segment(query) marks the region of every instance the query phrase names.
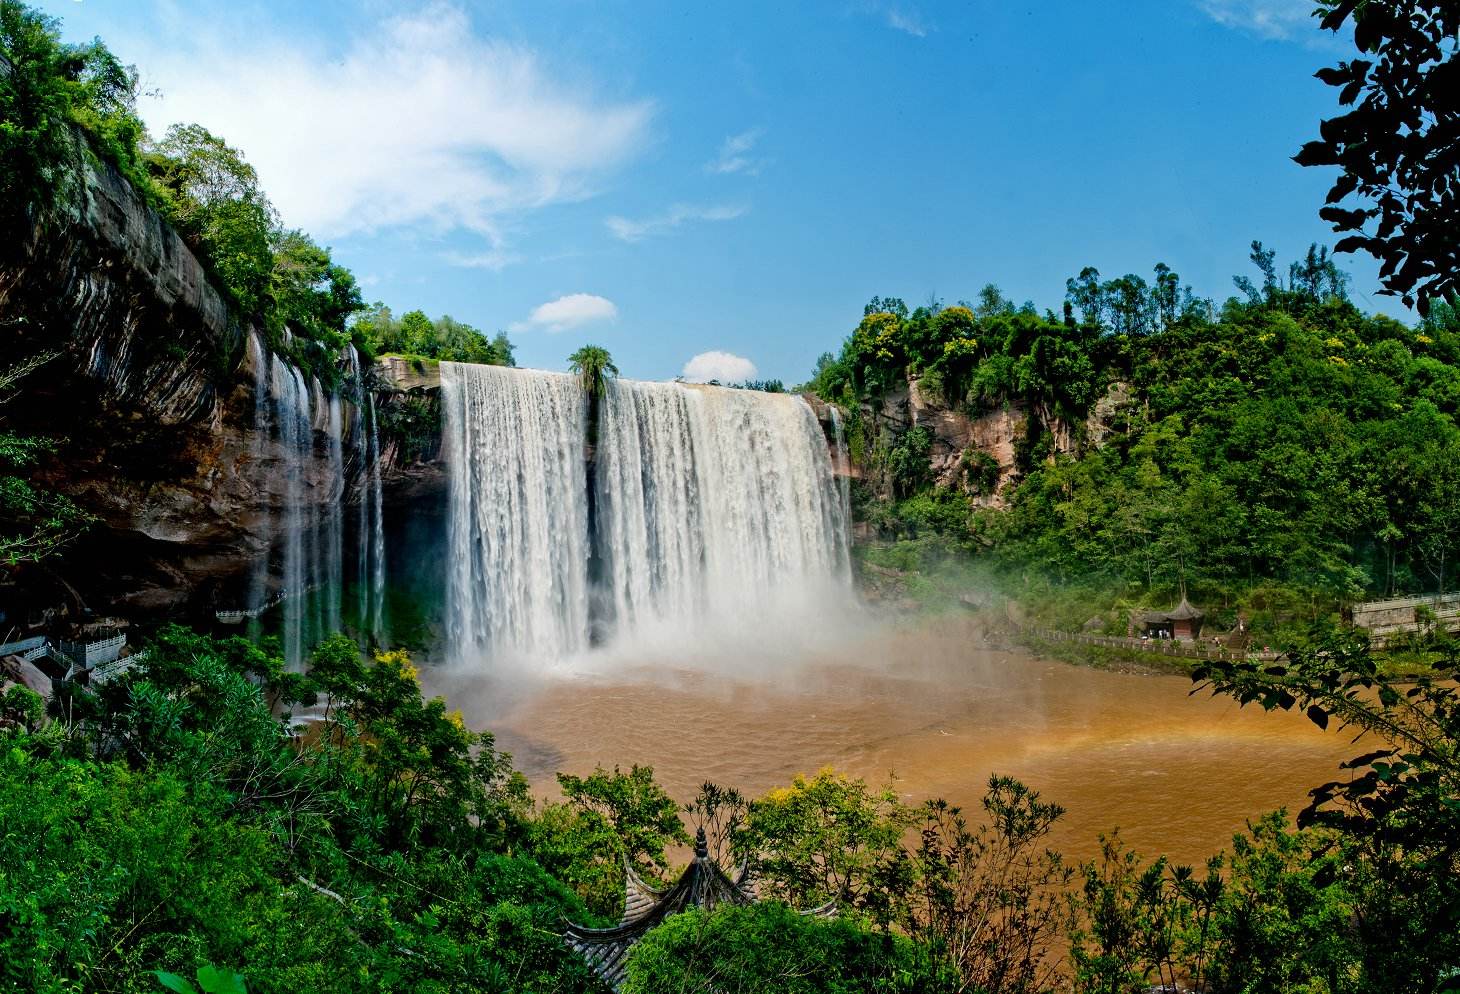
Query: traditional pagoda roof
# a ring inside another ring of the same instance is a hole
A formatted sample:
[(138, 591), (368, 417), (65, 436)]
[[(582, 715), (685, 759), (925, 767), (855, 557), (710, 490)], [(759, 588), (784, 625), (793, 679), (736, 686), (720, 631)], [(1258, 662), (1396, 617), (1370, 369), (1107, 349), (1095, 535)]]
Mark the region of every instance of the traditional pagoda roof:
[(1184, 595), (1179, 604), (1174, 608), (1168, 611), (1143, 612), (1140, 616), (1140, 622), (1148, 624), (1158, 624), (1166, 622), (1189, 620), (1198, 620), (1204, 617), (1204, 613), (1200, 609), (1193, 607)]
[[(671, 915), (692, 908), (711, 910), (721, 905), (751, 905), (757, 897), (747, 866), (741, 866), (733, 881), (709, 855), (706, 837), (702, 828), (697, 833), (694, 859), (671, 887), (660, 890), (649, 885), (625, 862), (626, 888), (624, 912), (618, 925), (608, 928), (589, 928), (568, 922), (564, 935), (566, 944), (584, 957), (596, 975), (616, 991), (622, 983), (629, 952), (641, 938)], [(826, 917), (834, 912), (834, 901), (803, 914)]]

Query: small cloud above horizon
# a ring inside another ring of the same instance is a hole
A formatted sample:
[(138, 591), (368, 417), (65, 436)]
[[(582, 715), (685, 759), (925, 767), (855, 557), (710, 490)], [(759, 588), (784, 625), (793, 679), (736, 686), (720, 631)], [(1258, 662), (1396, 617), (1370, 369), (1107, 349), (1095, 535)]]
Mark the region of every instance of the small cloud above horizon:
[(885, 0), (864, 0), (860, 7), (862, 13), (879, 18), (883, 21), (886, 26), (916, 38), (925, 38), (933, 29), (932, 24), (918, 7), (911, 3)]
[(1312, 16), (1315, 7), (1311, 0), (1195, 0), (1196, 6), (1215, 22), (1225, 27), (1245, 31), (1269, 40), (1288, 40), (1299, 38), (1309, 41), (1319, 40), (1314, 31), (1318, 24)]
[(676, 204), (662, 214), (636, 220), (616, 215), (605, 218), (605, 224), (616, 238), (626, 242), (638, 242), (649, 236), (665, 234), (691, 221), (726, 221), (735, 219), (745, 214), (748, 208), (732, 205), (704, 205)]
[(736, 384), (754, 380), (758, 372), (756, 365), (747, 358), (724, 351), (714, 350), (694, 355), (683, 367), (681, 377), (685, 381), (695, 383), (707, 383), (713, 381), (726, 384)]
[(520, 261), (520, 256), (500, 248), (493, 248), (484, 252), (471, 254), (455, 252), (442, 253), (441, 259), (450, 265), (465, 268), (475, 268), (498, 272), (509, 265)]
[(717, 157), (706, 164), (705, 168), (708, 173), (725, 175), (740, 173), (753, 176), (758, 175), (764, 165), (764, 161), (750, 156), (762, 133), (761, 129), (756, 128), (728, 137), (723, 141)]
[(554, 333), (570, 330), (589, 324), (615, 320), (619, 313), (613, 302), (601, 296), (583, 292), (565, 295), (536, 307), (525, 321), (516, 322), (509, 326), (509, 331), (516, 332), (539, 330)]

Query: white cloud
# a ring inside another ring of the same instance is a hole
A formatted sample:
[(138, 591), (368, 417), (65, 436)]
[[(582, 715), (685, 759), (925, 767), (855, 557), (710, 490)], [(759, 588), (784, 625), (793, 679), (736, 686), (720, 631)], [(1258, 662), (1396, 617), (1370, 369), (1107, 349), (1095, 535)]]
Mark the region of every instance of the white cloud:
[(757, 367), (749, 359), (724, 351), (708, 351), (692, 357), (683, 367), (682, 376), (685, 381), (703, 383), (713, 381), (729, 384), (741, 383), (755, 379), (757, 375)]
[(726, 138), (723, 142), (717, 157), (705, 165), (706, 172), (721, 174), (744, 173), (750, 175), (758, 175), (763, 165), (763, 161), (750, 156), (761, 135), (761, 129), (753, 129)]
[(497, 273), (507, 266), (520, 260), (520, 256), (500, 248), (492, 248), (484, 252), (474, 253), (445, 252), (440, 257), (449, 264), (458, 267), (484, 269)]
[(894, 5), (885, 8), (885, 15), (888, 25), (893, 28), (918, 38), (926, 37), (929, 31), (927, 23), (919, 12), (912, 8)]
[(326, 238), (404, 226), (424, 226), (438, 232), (464, 228), (487, 237), (492, 251), (480, 258), (503, 257), (501, 219), (546, 204), (591, 196), (595, 179), (633, 155), (644, 142), (654, 108), (648, 101), (613, 101), (559, 81), (533, 49), (478, 34), (461, 6), (437, 1), (413, 13), (380, 21), (345, 42), (341, 52), (327, 52), (295, 36), (231, 22), (224, 28), (193, 15), (177, 13), (160, 30), (127, 53), (145, 67), (144, 89), (160, 89), (161, 98), (143, 101), (142, 112), (155, 135), (172, 123), (198, 121), (244, 151), (284, 221)]
[(559, 332), (580, 327), (587, 324), (616, 319), (618, 312), (615, 304), (604, 297), (585, 293), (573, 293), (537, 306), (526, 321), (513, 323), (509, 330), (517, 332), (539, 329), (549, 332)]
[(1244, 30), (1268, 39), (1285, 39), (1314, 31), (1317, 22), (1310, 16), (1315, 8), (1311, 0), (1196, 0), (1197, 6), (1210, 17), (1223, 26)]
[(684, 204), (676, 204), (663, 214), (637, 220), (616, 216), (606, 218), (605, 223), (615, 237), (627, 242), (636, 242), (652, 235), (664, 234), (692, 221), (723, 221), (732, 220), (743, 215), (748, 209), (742, 206), (722, 205), (701, 206)]

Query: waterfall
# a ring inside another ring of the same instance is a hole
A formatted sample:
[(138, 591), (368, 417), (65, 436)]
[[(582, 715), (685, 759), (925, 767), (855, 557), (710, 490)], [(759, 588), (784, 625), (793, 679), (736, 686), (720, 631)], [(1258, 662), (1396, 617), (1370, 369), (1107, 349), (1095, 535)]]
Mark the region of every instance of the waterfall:
[(337, 391), (329, 396), (327, 407), (327, 431), (331, 481), (330, 503), (326, 515), (324, 542), (325, 560), (323, 610), (324, 633), (330, 633), (342, 630), (343, 565), (344, 547), (343, 527), (345, 478), (343, 443), (343, 420), (342, 401)]
[(491, 651), (555, 657), (586, 647), (589, 617), (587, 582), (588, 540), (587, 476), (584, 455), (586, 403), (577, 379), (569, 375), (444, 362), (441, 366), (446, 455), (451, 472), (447, 624), (451, 650), (457, 660), (476, 659)]
[(799, 396), (677, 384), (618, 381), (609, 385), (603, 401), (598, 457), (598, 532), (618, 638), (630, 637), (656, 627), (733, 626), (805, 609), (849, 586), (848, 521), (834, 478), (823, 433), (811, 408)]
[(384, 644), (385, 634), (383, 603), (385, 583), (385, 546), (382, 510), (382, 492), (377, 415), (373, 392), (368, 390), (358, 351), (352, 345), (347, 353), (354, 411), (352, 437), (360, 458), (360, 494), (356, 539), (356, 605), (359, 634), (363, 645), (369, 638), (379, 645)]
[[(264, 345), (258, 333), (251, 331), (247, 337), (253, 371), (254, 409), (253, 470), (260, 496), (264, 498), (269, 490), (263, 474), (269, 448), (270, 411), (270, 365)], [(267, 545), (253, 566), (246, 608), (249, 613), (251, 634), (255, 638), (261, 633), (258, 626), (257, 613), (270, 597), (268, 590), (269, 559)], [(265, 534), (271, 534), (272, 528), (266, 499), (259, 499), (265, 507), (262, 513)]]
[[(683, 645), (691, 632), (762, 629), (779, 621), (802, 626), (824, 606), (849, 602), (851, 595), (847, 505), (835, 481), (826, 439), (812, 409), (798, 396), (667, 383), (610, 382), (600, 402), (592, 503), (584, 455), (586, 398), (575, 378), (559, 374), (442, 362), (445, 455), (450, 470), (448, 630), (453, 658), (466, 663), (499, 653), (554, 659), (588, 647), (591, 630), (622, 646), (666, 634)], [(600, 567), (590, 581), (590, 550)]]

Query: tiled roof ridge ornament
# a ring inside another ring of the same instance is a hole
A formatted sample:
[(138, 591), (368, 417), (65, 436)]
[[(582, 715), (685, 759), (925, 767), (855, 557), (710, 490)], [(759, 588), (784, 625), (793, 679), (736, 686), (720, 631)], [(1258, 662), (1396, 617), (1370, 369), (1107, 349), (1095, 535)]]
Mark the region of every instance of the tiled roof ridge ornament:
[[(625, 898), (623, 915), (618, 925), (608, 928), (590, 928), (568, 922), (564, 932), (565, 943), (582, 956), (596, 975), (616, 991), (623, 983), (629, 951), (641, 938), (671, 915), (692, 908), (712, 910), (722, 904), (749, 906), (758, 900), (748, 863), (742, 865), (733, 881), (710, 856), (707, 837), (702, 826), (696, 831), (695, 857), (672, 886), (661, 890), (646, 883), (625, 857)], [(801, 913), (805, 915), (826, 918), (835, 914), (835, 900)]]

